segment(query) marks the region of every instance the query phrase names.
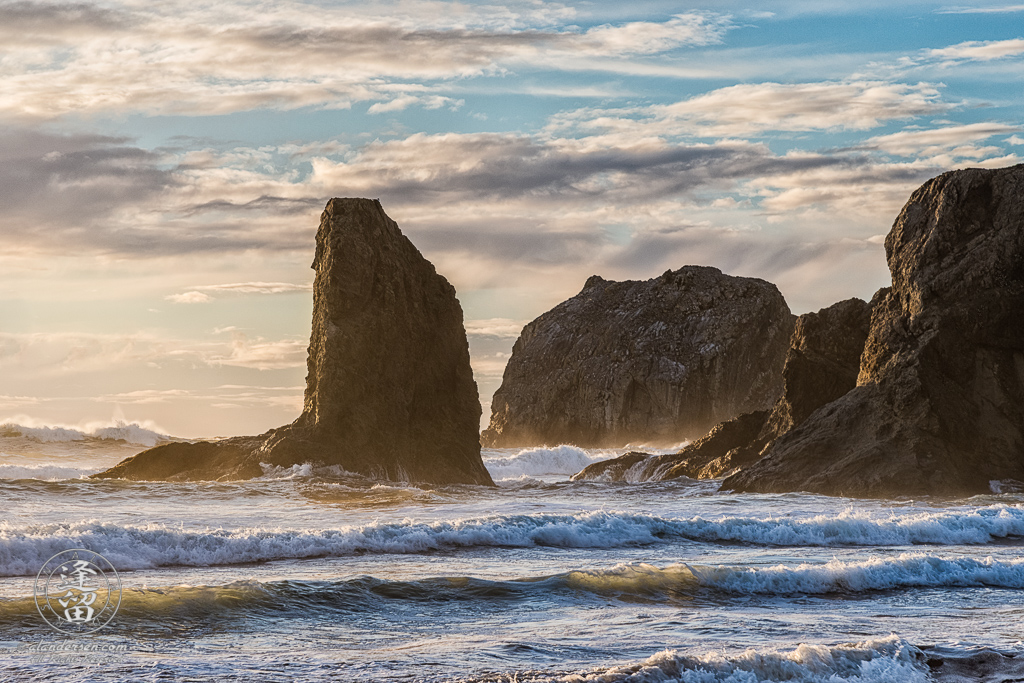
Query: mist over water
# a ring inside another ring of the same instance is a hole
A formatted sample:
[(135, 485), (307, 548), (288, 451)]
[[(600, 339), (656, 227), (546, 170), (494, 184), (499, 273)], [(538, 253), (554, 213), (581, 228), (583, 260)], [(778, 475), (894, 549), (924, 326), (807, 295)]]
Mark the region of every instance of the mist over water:
[[(1012, 678), (1024, 647), (1024, 494), (1000, 493), (963, 500), (852, 500), (800, 494), (760, 495), (718, 494), (716, 482), (613, 483), (567, 481), (582, 466), (616, 453), (573, 448), (484, 450), (485, 462), (499, 486), (422, 487), (369, 481), (331, 467), (268, 468), (259, 480), (234, 483), (128, 482), (85, 478), (142, 448), (141, 437), (124, 424), (121, 440), (100, 434), (64, 435), (7, 428), (0, 446), (0, 679), (49, 681), (196, 680), (733, 681), (946, 681), (982, 666)], [(32, 594), (36, 571), (51, 555), (74, 546), (101, 552), (119, 571), (125, 593), (115, 621), (89, 642), (125, 646), (126, 651), (66, 669), (33, 657), (27, 645), (62, 641), (37, 614)]]

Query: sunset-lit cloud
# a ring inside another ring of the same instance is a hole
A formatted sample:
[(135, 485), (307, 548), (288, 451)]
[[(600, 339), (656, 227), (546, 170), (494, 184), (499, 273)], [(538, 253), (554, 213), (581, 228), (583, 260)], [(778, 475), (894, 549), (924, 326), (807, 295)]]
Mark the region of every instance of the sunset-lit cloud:
[(511, 345), (527, 321), (580, 290), (589, 275), (636, 280), (692, 263), (775, 281), (796, 313), (872, 292), (889, 281), (882, 240), (909, 194), (928, 178), (962, 165), (990, 167), (1021, 162), (1024, 121), (1018, 78), (1024, 40), (1007, 22), (1022, 6), (994, 3), (962, 8), (919, 0), (904, 6), (875, 0), (825, 4), (783, 0), (757, 8), (731, 2), (705, 7), (516, 1), (496, 5), (410, 1), (248, 3), (0, 2), (0, 317), (0, 410), (35, 411), (65, 425), (100, 418), (122, 403), (184, 435), (255, 432), (295, 418), (306, 370), (314, 238), (325, 203), (333, 196), (375, 198), (455, 288), (463, 305), (476, 378), (485, 405), (498, 385)]

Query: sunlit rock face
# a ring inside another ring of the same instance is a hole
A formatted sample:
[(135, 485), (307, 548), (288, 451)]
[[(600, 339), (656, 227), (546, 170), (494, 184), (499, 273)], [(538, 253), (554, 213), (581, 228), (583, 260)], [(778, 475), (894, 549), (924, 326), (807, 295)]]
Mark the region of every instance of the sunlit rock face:
[(885, 244), (893, 286), (876, 295), (855, 389), (819, 409), (774, 442), (761, 460), (725, 481), (724, 487), (744, 491), (808, 491), (835, 494), (878, 496), (935, 494), (959, 495), (989, 492), (991, 480), (1024, 480), (1024, 165), (998, 170), (970, 169), (942, 174), (915, 191), (894, 224)]
[(340, 467), (346, 471), (383, 479), (444, 484), (455, 483), (492, 484), (481, 458), (478, 432), (481, 408), (471, 368), (462, 310), (452, 285), (425, 259), (384, 212), (379, 202), (367, 199), (331, 199), (323, 213), (316, 240), (313, 320), (303, 412), (295, 422), (257, 437), (238, 437), (212, 442), (166, 444), (141, 453), (96, 476), (107, 478), (192, 480), (246, 479), (263, 475), (263, 465), (286, 467), (307, 463)]
[(795, 319), (775, 285), (759, 279), (726, 276), (715, 268), (687, 266), (650, 280), (615, 282), (592, 276), (580, 293), (528, 324), (515, 344), (499, 390), (494, 394), (490, 427), (482, 434), (485, 445), (501, 447), (571, 443), (582, 446), (619, 446), (629, 443), (675, 443), (704, 434), (711, 426), (746, 412), (770, 408), (782, 391), (782, 370)]

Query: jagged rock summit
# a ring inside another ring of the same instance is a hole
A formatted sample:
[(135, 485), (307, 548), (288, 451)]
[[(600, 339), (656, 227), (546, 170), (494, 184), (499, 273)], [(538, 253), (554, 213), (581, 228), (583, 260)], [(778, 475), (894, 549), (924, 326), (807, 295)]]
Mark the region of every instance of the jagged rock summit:
[(291, 424), (254, 437), (235, 437), (218, 441), (166, 444), (143, 452), (96, 476), (104, 478), (191, 480), (247, 479), (263, 475), (262, 464), (286, 467), (307, 462), (333, 466), (374, 478), (441, 484), (493, 484), (481, 460), (478, 431), (481, 408), (471, 368), (462, 310), (452, 285), (434, 269), (383, 210), (378, 200), (334, 198), (327, 203), (316, 238), (314, 308), (303, 413)]
[(920, 495), (965, 495), (990, 492), (991, 481), (1024, 480), (1024, 164), (999, 170), (969, 169), (945, 173), (914, 191), (884, 242), (893, 285), (875, 296), (869, 333), (860, 361), (856, 388), (810, 414), (806, 420), (778, 438), (760, 461), (725, 480), (723, 488), (742, 491), (778, 492), (799, 490), (838, 495), (877, 496)]
[(728, 276), (713, 267), (687, 266), (650, 280), (614, 282), (593, 275), (578, 295), (562, 303), (527, 325), (515, 344), (500, 387), (493, 397), (490, 425), (482, 436), (485, 445), (499, 447), (570, 443), (585, 447), (619, 446), (629, 443), (675, 443), (704, 434), (711, 426), (743, 413), (771, 407), (782, 390), (782, 369), (795, 319), (776, 286), (760, 279)]

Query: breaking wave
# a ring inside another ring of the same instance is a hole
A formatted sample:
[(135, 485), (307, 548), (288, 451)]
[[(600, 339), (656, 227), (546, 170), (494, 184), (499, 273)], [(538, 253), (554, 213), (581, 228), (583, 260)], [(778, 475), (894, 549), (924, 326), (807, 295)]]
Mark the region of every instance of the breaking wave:
[(187, 530), (155, 524), (137, 526), (87, 522), (18, 527), (0, 524), (0, 575), (26, 575), (55, 553), (69, 547), (84, 547), (105, 555), (120, 568), (136, 569), (175, 565), (200, 566), (349, 555), (357, 553), (417, 553), (473, 547), (529, 547), (608, 548), (633, 547), (676, 540), (699, 541), (742, 541), (761, 544), (802, 546), (931, 544), (936, 545), (983, 544), (1002, 537), (1024, 535), (1024, 510), (1018, 507), (995, 506), (970, 512), (925, 513), (882, 519), (851, 513), (800, 520), (739, 518), (674, 520), (622, 512), (597, 511), (570, 515), (500, 515), (451, 521), (419, 522), (413, 520), (316, 530), (226, 529)]
[(162, 441), (174, 440), (172, 437), (137, 423), (127, 423), (117, 419), (113, 424), (88, 426), (81, 429), (58, 426), (28, 426), (14, 422), (5, 422), (0, 425), (0, 438), (12, 438), (21, 437), (44, 443), (98, 440), (124, 441), (130, 444), (151, 447)]
[(75, 468), (49, 465), (29, 466), (9, 465), (0, 465), (0, 480), (9, 480), (32, 479), (50, 481), (57, 481), (75, 479), (79, 479), (95, 472), (96, 468)]
[(930, 680), (926, 657), (918, 648), (895, 636), (887, 638), (833, 646), (802, 644), (792, 650), (750, 650), (730, 655), (719, 653), (692, 655), (673, 650), (663, 651), (639, 663), (572, 675), (528, 674), (505, 679), (490, 680), (547, 681), (554, 683), (635, 683), (661, 681), (684, 683), (758, 683), (762, 681), (798, 681), (802, 683), (839, 683), (846, 681), (861, 683), (889, 683), (893, 681), (904, 683), (925, 683)]
[(484, 464), (495, 481), (507, 479), (545, 475), (569, 475), (574, 474), (592, 463), (607, 458), (606, 454), (592, 456), (584, 449), (569, 445), (561, 445), (553, 448), (541, 447), (524, 449), (513, 455), (490, 455), (485, 451), (483, 459)]

